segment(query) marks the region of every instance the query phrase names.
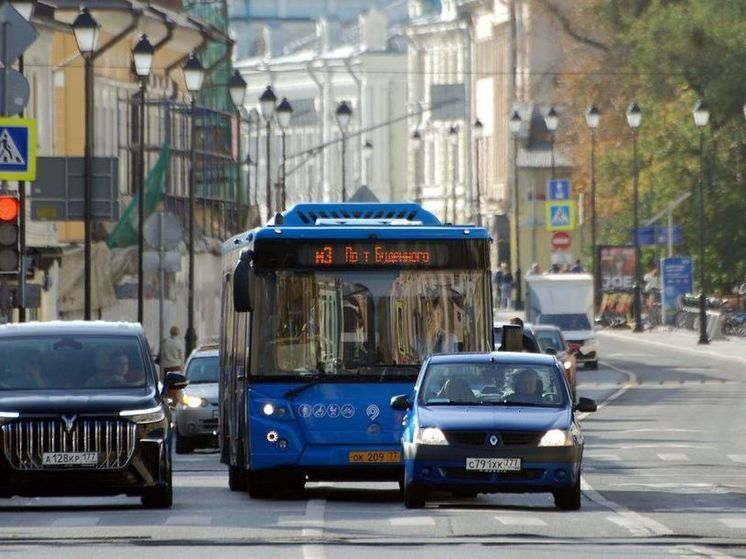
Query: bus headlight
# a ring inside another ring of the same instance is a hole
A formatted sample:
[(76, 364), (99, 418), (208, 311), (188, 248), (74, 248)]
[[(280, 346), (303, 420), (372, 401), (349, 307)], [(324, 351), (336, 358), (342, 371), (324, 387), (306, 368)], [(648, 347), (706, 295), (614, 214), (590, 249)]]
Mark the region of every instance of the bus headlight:
[(275, 406), (271, 403), (265, 403), (262, 409), (263, 413), (267, 416), (271, 416), (273, 415), (275, 411)]

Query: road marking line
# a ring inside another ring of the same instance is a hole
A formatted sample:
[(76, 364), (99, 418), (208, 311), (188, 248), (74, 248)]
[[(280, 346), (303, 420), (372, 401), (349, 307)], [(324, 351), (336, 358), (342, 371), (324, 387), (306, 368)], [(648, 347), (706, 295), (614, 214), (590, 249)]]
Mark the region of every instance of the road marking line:
[(616, 454), (599, 452), (595, 451), (589, 451), (584, 453), (585, 457), (591, 459), (595, 460), (608, 461), (621, 461), (620, 456)]
[(688, 461), (690, 460), (688, 456), (684, 454), (676, 453), (660, 453), (656, 455), (662, 460), (665, 461)]
[[(301, 533), (304, 538), (313, 538), (320, 539), (323, 534), (323, 526), (324, 522), (326, 501), (313, 499), (307, 502), (304, 523), (314, 526), (314, 528), (304, 528)], [(302, 545), (302, 555), (304, 559), (326, 559), (326, 554), (322, 545), (314, 544)]]
[(211, 525), (211, 516), (181, 515), (175, 515), (167, 517), (165, 524), (170, 525), (192, 525), (196, 526)]
[(687, 545), (685, 546), (678, 546), (669, 550), (670, 554), (678, 554), (684, 551), (687, 556), (691, 556), (704, 557), (710, 559), (734, 559), (732, 556), (722, 553), (717, 549), (694, 545)]
[(737, 454), (739, 455), (727, 455), (727, 456), (731, 461), (739, 463), (746, 463), (746, 455), (742, 454)]
[(718, 520), (722, 523), (731, 528), (738, 529), (746, 529), (746, 517), (736, 517), (732, 518), (723, 518)]
[(533, 517), (513, 516), (495, 516), (494, 518), (498, 521), (504, 525), (509, 526), (546, 526), (547, 524), (542, 520), (538, 518)]
[(61, 518), (57, 519), (52, 522), (52, 526), (59, 527), (93, 526), (98, 525), (100, 517), (81, 516), (75, 517)]
[(430, 517), (420, 516), (414, 516), (410, 517), (404, 517), (390, 518), (389, 523), (393, 526), (434, 526), (435, 522), (434, 518)]

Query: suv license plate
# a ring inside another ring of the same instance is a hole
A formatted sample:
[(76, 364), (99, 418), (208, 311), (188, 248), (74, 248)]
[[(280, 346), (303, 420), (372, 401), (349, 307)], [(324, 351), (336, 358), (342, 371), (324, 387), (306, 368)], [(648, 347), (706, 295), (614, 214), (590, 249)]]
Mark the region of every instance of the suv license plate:
[(466, 471), (498, 472), (521, 471), (521, 458), (466, 458)]
[(57, 452), (53, 453), (43, 453), (42, 460), (43, 467), (94, 466), (98, 463), (98, 456), (96, 452)]

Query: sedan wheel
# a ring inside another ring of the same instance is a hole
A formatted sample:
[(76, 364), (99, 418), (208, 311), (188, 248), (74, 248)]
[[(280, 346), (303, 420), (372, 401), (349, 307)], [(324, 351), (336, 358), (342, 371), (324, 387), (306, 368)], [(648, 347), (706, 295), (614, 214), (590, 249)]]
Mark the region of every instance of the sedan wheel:
[(556, 507), (562, 510), (580, 510), (581, 506), (581, 495), (580, 478), (579, 475), (576, 484), (568, 488), (554, 491), (553, 494)]
[(411, 509), (425, 508), (426, 500), (424, 488), (416, 484), (410, 483), (405, 483), (404, 490), (404, 503), (406, 508)]

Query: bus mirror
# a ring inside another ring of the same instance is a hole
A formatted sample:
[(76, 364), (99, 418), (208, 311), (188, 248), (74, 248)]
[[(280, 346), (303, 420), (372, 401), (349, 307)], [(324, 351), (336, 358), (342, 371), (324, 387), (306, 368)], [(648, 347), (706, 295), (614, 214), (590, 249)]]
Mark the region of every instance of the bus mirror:
[(253, 268), (251, 264), (253, 253), (251, 250), (243, 250), (233, 273), (233, 298), (234, 310), (237, 312), (253, 312), (252, 294), (253, 280)]

